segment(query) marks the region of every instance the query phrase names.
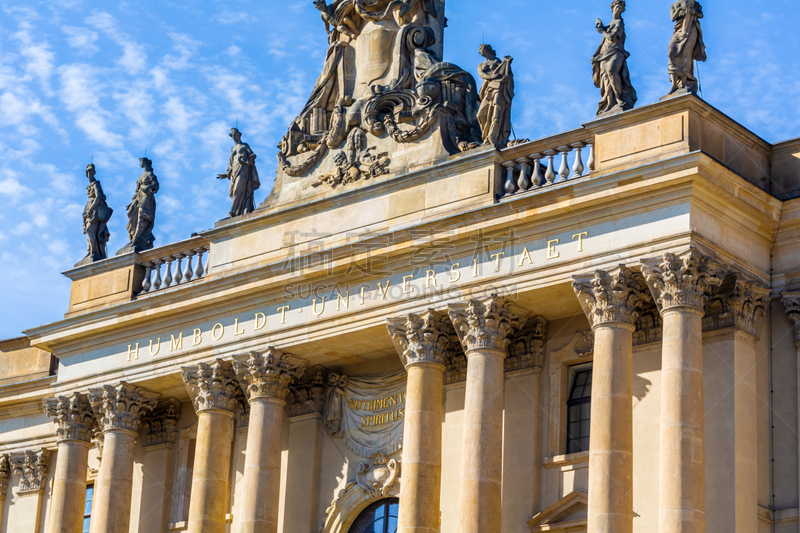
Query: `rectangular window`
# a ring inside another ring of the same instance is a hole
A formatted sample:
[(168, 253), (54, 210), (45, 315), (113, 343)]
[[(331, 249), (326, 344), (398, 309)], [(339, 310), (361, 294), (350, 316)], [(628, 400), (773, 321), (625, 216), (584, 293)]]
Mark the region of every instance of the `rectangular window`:
[(591, 404), (592, 370), (584, 368), (575, 372), (573, 383), (567, 405), (567, 454), (589, 451)]
[(94, 485), (88, 485), (86, 488), (86, 498), (84, 510), (83, 533), (89, 533), (90, 527), (90, 523), (93, 500)]

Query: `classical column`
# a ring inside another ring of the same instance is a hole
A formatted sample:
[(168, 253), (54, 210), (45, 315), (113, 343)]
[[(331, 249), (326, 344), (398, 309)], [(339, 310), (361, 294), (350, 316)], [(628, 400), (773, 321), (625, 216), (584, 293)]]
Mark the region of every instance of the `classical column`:
[(305, 362), (271, 348), (264, 353), (254, 352), (236, 358), (233, 363), (239, 381), (250, 405), (250, 412), (244, 474), (244, 501), (241, 508), (240, 533), (277, 533), (279, 513), (282, 437), (285, 401), (289, 385), (304, 373)]
[(89, 399), (96, 418), (102, 428), (104, 441), (103, 458), (95, 484), (91, 524), (90, 533), (128, 533), (131, 513), (134, 458), (134, 447), (141, 423), (141, 416), (150, 411), (157, 405), (156, 394), (146, 392), (141, 388), (123, 382), (118, 385), (106, 385), (102, 387), (89, 389)]
[(238, 404), (238, 397), (241, 393), (230, 363), (218, 359), (210, 363), (200, 363), (194, 366), (182, 368), (182, 376), (192, 398), (198, 417), (195, 457), (193, 468), (188, 524), (188, 533), (224, 533), (226, 526), (225, 518), (228, 507), (231, 447), (234, 413)]
[(0, 523), (2, 523), (2, 517), (4, 505), (4, 500), (5, 500), (8, 487), (8, 479), (11, 472), (10, 457), (7, 455), (0, 455)]
[(502, 456), (504, 389), (504, 361), (508, 354), (509, 337), (521, 328), (525, 320), (511, 312), (511, 304), (493, 295), (488, 298), (450, 305), (449, 315), (468, 358), (465, 398), (460, 499), (459, 503), (460, 533), (499, 533), (501, 529), (502, 497)]
[(574, 277), (573, 287), (595, 335), (591, 408), (588, 511), (588, 533), (631, 533), (633, 529), (632, 477), (633, 473), (633, 405), (632, 400), (633, 378), (633, 332), (638, 308), (649, 298), (643, 281), (623, 265), (611, 272), (597, 271), (592, 275)]
[(403, 441), (403, 477), (397, 533), (430, 533), (440, 531), (440, 506), (442, 446), (443, 390), (445, 349), (450, 339), (450, 326), (443, 321), (443, 315), (432, 310), (418, 315), (411, 314), (404, 318), (389, 319), (388, 329), (408, 374)]
[(47, 530), (48, 533), (71, 533), (82, 531), (88, 466), (88, 454), (91, 447), (92, 429), (96, 421), (88, 398), (81, 394), (72, 393), (66, 395), (43, 400), (43, 408), (47, 416), (55, 419), (58, 446), (57, 465), (54, 477)]
[(693, 250), (681, 255), (669, 253), (660, 258), (643, 260), (643, 270), (647, 283), (661, 313), (663, 321), (661, 404), (659, 520), (660, 529), (666, 533), (706, 533), (705, 494), (703, 359), (703, 320), (705, 303), (709, 289), (721, 283), (719, 270), (710, 264), (710, 259)]

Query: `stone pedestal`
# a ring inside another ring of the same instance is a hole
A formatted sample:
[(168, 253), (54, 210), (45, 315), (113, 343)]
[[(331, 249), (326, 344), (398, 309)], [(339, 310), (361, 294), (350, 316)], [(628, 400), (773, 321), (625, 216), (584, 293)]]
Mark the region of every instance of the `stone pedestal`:
[(642, 277), (622, 266), (613, 272), (598, 271), (592, 276), (576, 276), (573, 286), (594, 331), (594, 354), (591, 411), (588, 508), (587, 527), (589, 533), (633, 533), (633, 406), (632, 402), (633, 382), (633, 365), (632, 360), (634, 323), (638, 315), (637, 310), (649, 297)]
[(510, 336), (519, 330), (524, 321), (510, 311), (510, 304), (493, 296), (480, 301), (476, 300), (450, 307), (450, 317), (468, 358), (463, 434), (459, 533), (500, 533), (502, 509), (502, 445), (504, 393), (504, 361), (508, 354)]
[(289, 385), (303, 374), (305, 363), (270, 348), (265, 354), (255, 352), (234, 361), (234, 367), (241, 386), (245, 390), (250, 406), (250, 412), (244, 478), (244, 498), (241, 507), (240, 533), (278, 533), (280, 493), (282, 435), (285, 401)]
[(123, 383), (116, 386), (107, 385), (101, 388), (90, 389), (89, 399), (96, 417), (101, 424), (104, 437), (103, 458), (95, 484), (91, 524), (90, 533), (129, 533), (131, 512), (134, 458), (134, 448), (141, 424), (140, 415), (154, 408), (157, 403), (153, 395), (144, 393), (143, 389)]
[(182, 369), (182, 376), (192, 398), (198, 417), (198, 424), (188, 523), (188, 533), (225, 533), (228, 505), (231, 447), (234, 412), (238, 405), (238, 384), (230, 364), (220, 359), (209, 364), (203, 363)]
[(55, 418), (58, 440), (57, 466), (54, 474), (52, 494), (48, 517), (47, 533), (70, 533), (82, 531), (88, 466), (88, 454), (91, 447), (92, 428), (95, 420), (89, 401), (85, 396), (74, 393), (43, 401), (43, 407), (47, 416)]

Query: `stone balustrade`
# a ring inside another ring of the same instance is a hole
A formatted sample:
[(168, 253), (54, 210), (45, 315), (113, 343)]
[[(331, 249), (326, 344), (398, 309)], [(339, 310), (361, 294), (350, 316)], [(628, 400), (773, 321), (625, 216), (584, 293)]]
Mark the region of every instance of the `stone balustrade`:
[(551, 137), (518, 145), (502, 151), (505, 170), (503, 177), (502, 196), (507, 197), (546, 187), (584, 176), (594, 171), (594, 139), (585, 129), (579, 129)]
[(150, 294), (163, 290), (203, 279), (208, 271), (210, 245), (203, 239), (193, 238), (141, 254), (141, 264), (145, 268), (144, 277), (139, 295)]

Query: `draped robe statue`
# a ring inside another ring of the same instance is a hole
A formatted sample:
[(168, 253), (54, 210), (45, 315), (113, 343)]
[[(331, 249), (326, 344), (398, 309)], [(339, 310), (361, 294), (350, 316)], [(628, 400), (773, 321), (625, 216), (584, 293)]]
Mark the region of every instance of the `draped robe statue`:
[(100, 182), (95, 179), (96, 169), (92, 163), (86, 167), (86, 175), (89, 180), (87, 191), (88, 200), (83, 213), (83, 231), (87, 236), (87, 244), (88, 252), (86, 257), (74, 266), (78, 267), (108, 258), (106, 245), (110, 238), (110, 234), (107, 225), (114, 211), (108, 206)]
[(595, 86), (601, 89), (601, 100), (598, 106), (597, 118), (632, 109), (638, 99), (637, 94), (631, 82), (627, 59), (630, 55), (625, 49), (626, 35), (624, 22), (621, 15), (626, 10), (626, 4), (624, 0), (615, 0), (611, 5), (613, 19), (609, 25), (605, 26), (599, 18), (596, 22), (596, 28), (603, 37), (603, 41), (592, 58), (593, 78)]
[(254, 192), (260, 188), (260, 180), (255, 163), (257, 156), (246, 143), (241, 142), (241, 132), (234, 127), (230, 133), (236, 145), (232, 148), (227, 173), (218, 175), (218, 179), (230, 179), (229, 195), (232, 201), (232, 206), (228, 216), (235, 217), (255, 211)]
[(159, 190), (160, 186), (157, 177), (153, 172), (152, 161), (146, 158), (140, 158), (140, 165), (144, 171), (137, 181), (137, 187), (131, 203), (127, 207), (128, 222), (127, 227), (130, 243), (120, 250), (117, 255), (133, 252), (140, 252), (153, 248), (155, 237), (153, 233), (156, 211), (156, 202), (155, 195)]
[(675, 22), (674, 33), (670, 41), (668, 53), (669, 57), (669, 69), (672, 85), (668, 96), (679, 93), (685, 93), (698, 94), (699, 84), (695, 74), (694, 61), (705, 62), (707, 58), (700, 19), (704, 18), (703, 7), (695, 0), (679, 0), (671, 6), (671, 20)]
[(506, 148), (512, 132), (511, 123), (511, 108), (514, 95), (514, 77), (511, 69), (512, 57), (506, 56), (501, 62), (497, 57), (496, 53), (490, 45), (481, 45), (479, 53), (487, 60), (479, 66), (479, 73), (484, 82), (479, 93), (480, 103), (477, 118), (484, 141), (483, 145), (494, 145), (499, 149)]

